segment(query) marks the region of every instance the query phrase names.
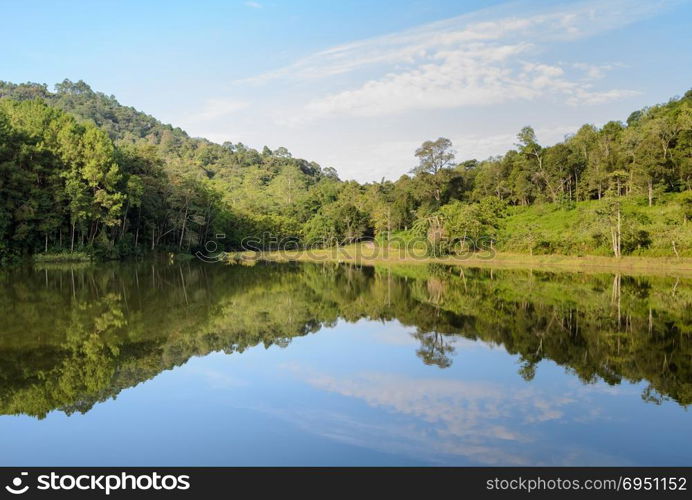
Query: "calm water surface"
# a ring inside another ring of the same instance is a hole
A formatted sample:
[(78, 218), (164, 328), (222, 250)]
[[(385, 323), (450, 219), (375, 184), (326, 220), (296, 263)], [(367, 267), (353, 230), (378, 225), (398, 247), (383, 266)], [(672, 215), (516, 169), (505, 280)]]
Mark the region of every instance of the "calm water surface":
[(692, 414), (692, 282), (679, 278), (568, 274), (524, 271), (455, 270), (439, 266), (364, 268), (334, 265), (260, 264), (252, 267), (168, 262), (37, 267), (0, 273), (0, 465), (570, 465), (692, 465)]

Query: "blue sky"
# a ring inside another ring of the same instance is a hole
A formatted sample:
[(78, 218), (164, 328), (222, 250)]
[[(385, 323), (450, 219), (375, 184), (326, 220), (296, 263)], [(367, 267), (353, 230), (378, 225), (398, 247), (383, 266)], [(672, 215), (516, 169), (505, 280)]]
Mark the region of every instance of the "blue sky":
[(426, 139), (447, 136), (453, 140), (460, 160), (502, 153), (514, 143), (514, 135), (523, 125), (532, 124), (545, 145), (559, 140), (585, 122), (600, 124), (611, 119), (625, 119), (630, 111), (681, 94), (692, 86), (692, 2), (681, 0), (654, 1), (626, 0), (565, 2), (426, 1), (215, 1), (21, 2), (0, 0), (2, 11), (0, 79), (16, 82), (31, 81), (53, 84), (65, 78), (86, 80), (92, 87), (197, 135), (221, 142), (227, 140), (255, 146), (286, 147), (295, 154), (338, 169), (342, 177), (363, 180), (395, 179), (413, 167), (415, 147)]

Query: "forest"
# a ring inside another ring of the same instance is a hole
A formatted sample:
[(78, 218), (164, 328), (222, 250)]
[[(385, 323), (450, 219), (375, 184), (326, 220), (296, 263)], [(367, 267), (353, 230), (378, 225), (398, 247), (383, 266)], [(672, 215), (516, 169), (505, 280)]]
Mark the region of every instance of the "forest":
[(192, 253), (213, 239), (225, 250), (238, 250), (247, 236), (288, 240), (300, 246), (344, 245), (370, 238), (385, 241), (424, 238), (435, 255), (477, 248), (485, 240), (500, 251), (534, 254), (692, 256), (692, 231), (688, 223), (692, 213), (692, 90), (665, 103), (632, 112), (625, 122), (611, 121), (600, 127), (587, 124), (552, 147), (542, 145), (529, 125), (518, 131), (515, 148), (498, 157), (463, 160), (449, 139), (443, 137), (423, 142), (400, 179), (366, 183), (340, 180), (335, 169), (295, 157), (285, 148), (255, 150), (241, 143), (216, 143), (190, 135), (90, 88), (86, 83), (64, 80), (51, 91), (45, 84), (0, 82), (0, 262), (6, 263), (37, 254), (79, 253), (101, 259), (113, 259), (153, 252)]

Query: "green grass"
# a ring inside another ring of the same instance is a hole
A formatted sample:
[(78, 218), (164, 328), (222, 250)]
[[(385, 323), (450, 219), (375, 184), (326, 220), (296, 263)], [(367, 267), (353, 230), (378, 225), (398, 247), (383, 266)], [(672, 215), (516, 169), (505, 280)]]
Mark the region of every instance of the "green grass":
[[(536, 205), (528, 207), (513, 207), (506, 218), (498, 236), (498, 250), (503, 252), (535, 254), (552, 254), (582, 256), (590, 255), (601, 256), (612, 256), (609, 229), (602, 215), (596, 212), (604, 206), (602, 201), (594, 200), (564, 206), (553, 204)], [(661, 257), (676, 257), (672, 242), (674, 242), (680, 257), (692, 257), (692, 224), (684, 218), (685, 211), (689, 209), (689, 202), (685, 192), (658, 196), (653, 206), (649, 207), (647, 197), (632, 197), (622, 198), (623, 229), (623, 255)]]
[(92, 257), (88, 254), (84, 252), (58, 252), (54, 253), (44, 253), (33, 255), (34, 262), (41, 263), (50, 263), (73, 262), (88, 262), (92, 260)]
[(374, 266), (437, 264), (465, 267), (509, 269), (529, 269), (580, 272), (589, 273), (618, 272), (635, 275), (692, 276), (692, 258), (626, 256), (618, 259), (606, 256), (534, 255), (498, 252), (490, 258), (481, 254), (473, 254), (464, 258), (450, 256), (436, 257), (423, 257), (395, 249), (391, 249), (385, 253), (382, 248), (374, 250), (361, 244), (355, 244), (336, 249), (332, 248), (314, 249), (310, 251), (268, 252), (262, 253), (244, 252), (241, 257), (247, 261), (256, 260), (282, 262), (290, 261), (351, 263), (359, 265)]

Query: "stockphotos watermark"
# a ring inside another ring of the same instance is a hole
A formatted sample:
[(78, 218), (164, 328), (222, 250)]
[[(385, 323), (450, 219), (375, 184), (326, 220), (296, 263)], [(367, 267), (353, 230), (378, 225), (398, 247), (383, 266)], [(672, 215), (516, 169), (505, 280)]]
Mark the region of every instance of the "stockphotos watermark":
[(496, 239), (488, 237), (472, 238), (468, 237), (450, 238), (443, 237), (433, 241), (423, 236), (404, 239), (396, 236), (387, 239), (363, 238), (350, 242), (345, 242), (332, 238), (328, 238), (309, 244), (301, 244), (295, 237), (279, 237), (270, 233), (265, 233), (261, 236), (244, 238), (240, 243), (240, 249), (235, 252), (229, 252), (221, 249), (225, 234), (217, 234), (214, 239), (208, 240), (204, 246), (205, 251), (199, 251), (195, 254), (198, 259), (209, 263), (226, 261), (238, 258), (247, 258), (242, 253), (248, 253), (252, 255), (272, 254), (281, 258), (293, 259), (305, 257), (313, 261), (325, 261), (338, 259), (366, 261), (392, 257), (405, 258), (409, 260), (424, 260), (433, 257), (443, 257), (450, 260), (462, 261), (472, 258), (486, 260), (492, 260), (496, 254), (495, 246)]
[(33, 490), (44, 491), (84, 491), (99, 492), (109, 495), (115, 491), (145, 491), (149, 490), (168, 491), (177, 490), (182, 491), (190, 489), (190, 475), (163, 475), (156, 472), (143, 474), (131, 474), (124, 472), (117, 474), (62, 474), (53, 472), (36, 476), (33, 484), (29, 472), (22, 472), (11, 480), (4, 488), (9, 493), (15, 495), (21, 495)]

